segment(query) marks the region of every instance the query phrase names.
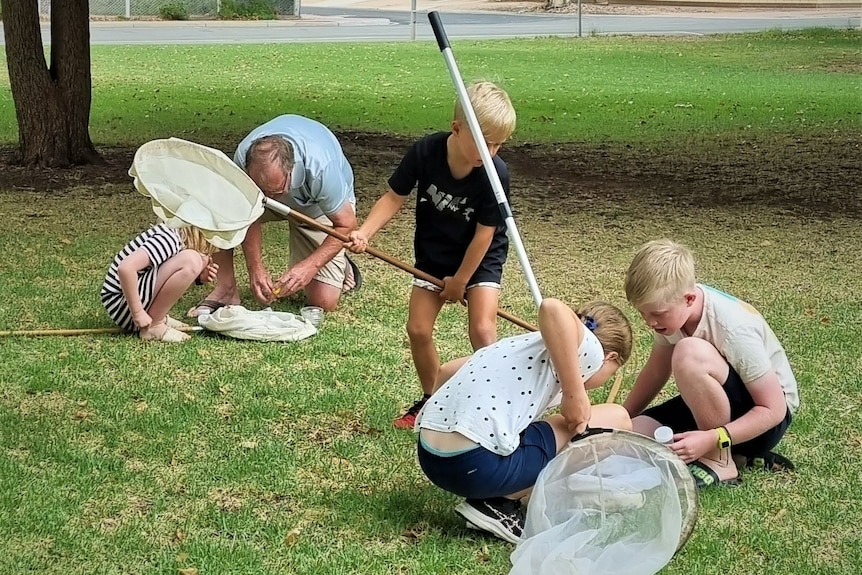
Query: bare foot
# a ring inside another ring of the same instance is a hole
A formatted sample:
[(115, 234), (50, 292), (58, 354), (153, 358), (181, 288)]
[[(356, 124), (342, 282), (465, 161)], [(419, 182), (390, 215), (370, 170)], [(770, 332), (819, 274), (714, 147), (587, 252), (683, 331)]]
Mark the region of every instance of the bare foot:
[(201, 315), (211, 314), (221, 307), (228, 305), (238, 305), (241, 301), (237, 291), (227, 292), (221, 292), (214, 290), (210, 295), (205, 298), (187, 312), (187, 317), (195, 318)]

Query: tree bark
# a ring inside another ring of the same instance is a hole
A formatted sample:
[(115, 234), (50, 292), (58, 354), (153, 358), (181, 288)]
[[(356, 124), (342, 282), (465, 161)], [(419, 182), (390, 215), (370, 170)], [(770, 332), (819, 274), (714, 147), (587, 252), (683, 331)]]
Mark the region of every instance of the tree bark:
[(7, 63), (12, 94), (18, 123), (20, 160), (23, 164), (42, 167), (64, 167), (74, 164), (92, 163), (101, 160), (90, 138), (88, 129), (91, 101), (91, 87), (88, 0), (63, 0), (51, 3), (51, 67), (46, 63), (39, 22), (38, 3), (31, 0), (3, 0), (3, 13)]

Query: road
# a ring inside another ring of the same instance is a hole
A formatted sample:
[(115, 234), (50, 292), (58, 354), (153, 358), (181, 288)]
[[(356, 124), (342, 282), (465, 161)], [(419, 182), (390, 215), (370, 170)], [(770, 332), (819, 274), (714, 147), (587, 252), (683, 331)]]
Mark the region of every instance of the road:
[[(303, 8), (302, 18), (298, 20), (239, 22), (203, 21), (183, 22), (146, 22), (140, 21), (92, 22), (91, 27), (91, 44), (185, 44), (356, 41), (397, 41), (411, 39), (410, 11), (315, 7)], [(792, 13), (720, 14), (680, 13), (660, 15), (616, 15), (584, 14), (580, 23), (580, 33), (585, 36), (601, 34), (668, 35), (701, 35), (777, 29), (796, 29), (818, 26), (838, 28), (860, 27), (859, 10), (842, 12), (830, 11), (821, 15), (811, 11), (796, 15)], [(578, 15), (523, 14), (504, 12), (440, 12), (448, 35), (452, 39), (481, 39), (546, 36), (577, 36), (579, 32)], [(421, 40), (433, 39), (426, 12), (417, 12), (416, 37)], [(49, 27), (42, 25), (43, 39), (49, 39)]]

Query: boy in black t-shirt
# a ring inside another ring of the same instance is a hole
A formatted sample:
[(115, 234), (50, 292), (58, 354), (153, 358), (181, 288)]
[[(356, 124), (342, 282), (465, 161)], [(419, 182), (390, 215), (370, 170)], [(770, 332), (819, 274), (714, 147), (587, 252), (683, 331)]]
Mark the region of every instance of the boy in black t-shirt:
[[(413, 358), (424, 396), (394, 422), (395, 427), (412, 429), (419, 411), (432, 392), (440, 367), (439, 357), (433, 339), (433, 327), (444, 303), (468, 302), (469, 334), (474, 351), (497, 341), (496, 318), (503, 266), (508, 250), (505, 223), (461, 105), (457, 100), (450, 132), (440, 132), (422, 138), (414, 143), (388, 181), (389, 189), (375, 204), (362, 226), (349, 234), (348, 250), (357, 253), (365, 251), (369, 241), (398, 211), (413, 190), (417, 189), (416, 224), (414, 239), (415, 267), (443, 281), (443, 289), (417, 278), (413, 280), (407, 328)], [(505, 193), (509, 195), (509, 178), (506, 164), (495, 155), (514, 130), (517, 117), (506, 92), (490, 82), (477, 82), (468, 87), (467, 92)]]

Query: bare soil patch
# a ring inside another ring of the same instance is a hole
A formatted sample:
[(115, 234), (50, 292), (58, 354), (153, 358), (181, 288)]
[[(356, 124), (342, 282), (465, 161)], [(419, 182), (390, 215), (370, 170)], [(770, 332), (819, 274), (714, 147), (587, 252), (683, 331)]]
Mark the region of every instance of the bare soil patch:
[[(797, 137), (777, 137), (769, 141), (749, 140), (704, 143), (701, 147), (671, 150), (654, 148), (643, 145), (526, 144), (507, 146), (499, 154), (508, 162), (512, 176), (512, 205), (518, 211), (540, 215), (544, 213), (570, 213), (616, 205), (642, 209), (669, 207), (762, 207), (809, 217), (862, 216), (862, 137), (845, 133)], [(103, 189), (109, 195), (117, 185), (132, 185), (127, 173), (135, 151), (131, 148), (100, 148), (105, 164), (53, 170), (40, 170), (13, 165), (14, 149), (0, 148), (0, 190), (16, 189), (44, 193), (73, 193), (77, 188)], [(357, 195), (361, 204), (374, 202), (410, 140), (379, 133), (342, 132), (338, 135), (355, 170)], [(232, 152), (233, 142), (209, 143), (213, 147)]]

